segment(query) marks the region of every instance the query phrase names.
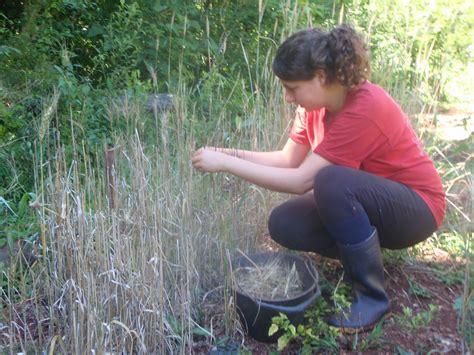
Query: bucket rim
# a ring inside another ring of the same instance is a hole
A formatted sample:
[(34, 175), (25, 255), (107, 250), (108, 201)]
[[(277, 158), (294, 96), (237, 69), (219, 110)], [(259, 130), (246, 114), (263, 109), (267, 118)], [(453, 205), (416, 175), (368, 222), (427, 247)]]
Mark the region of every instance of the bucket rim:
[(316, 268), (314, 261), (307, 256), (295, 253), (275, 251), (264, 251), (262, 252), (254, 252), (233, 258), (232, 263), (232, 273), (235, 265), (239, 265), (240, 260), (252, 259), (252, 257), (261, 256), (273, 256), (275, 257), (280, 256), (301, 261), (306, 267), (306, 269), (314, 281), (312, 285), (294, 297), (288, 298), (274, 298), (256, 297), (248, 293), (239, 286), (232, 275), (232, 281), (234, 292), (236, 292), (247, 297), (256, 303), (281, 302), (288, 302), (296, 300), (300, 298), (305, 299), (309, 296), (318, 291), (319, 286), (319, 274)]

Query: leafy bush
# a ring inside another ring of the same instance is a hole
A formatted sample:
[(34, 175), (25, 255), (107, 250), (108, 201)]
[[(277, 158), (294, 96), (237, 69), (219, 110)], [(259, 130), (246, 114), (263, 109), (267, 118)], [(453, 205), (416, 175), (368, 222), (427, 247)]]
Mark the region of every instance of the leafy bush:
[[(232, 120), (231, 129), (242, 128), (242, 124), (233, 120), (234, 114), (242, 116), (241, 98), (246, 94), (251, 98), (256, 90), (266, 90), (266, 83), (259, 81), (261, 70), (268, 70), (271, 54), (283, 33), (280, 28), (290, 28), (285, 24), (298, 9), (294, 1), (282, 2), (274, 0), (263, 3), (221, 0), (205, 1), (159, 2), (144, 0), (130, 2), (69, 0), (55, 0), (46, 2), (18, 3), (6, 2), (2, 7), (0, 38), (4, 44), (0, 48), (0, 154), (1, 164), (0, 179), (4, 198), (17, 200), (24, 192), (33, 190), (32, 163), (48, 150), (39, 146), (37, 129), (44, 121), (43, 115), (56, 91), (60, 95), (47, 127), (53, 141), (60, 133), (62, 142), (70, 146), (74, 135), (75, 142), (84, 142), (92, 150), (110, 141), (114, 131), (124, 126), (111, 124), (108, 103), (110, 97), (122, 97), (125, 93), (131, 97), (153, 92), (178, 92), (180, 86), (193, 87), (203, 124), (194, 125), (200, 140), (218, 119)], [(297, 25), (302, 26), (328, 17), (333, 4), (329, 1), (318, 6), (309, 4), (303, 6), (308, 16)], [(227, 100), (225, 117), (213, 117), (213, 113), (222, 111), (220, 98)], [(215, 91), (219, 92), (214, 108), (210, 107), (208, 98)], [(12, 176), (18, 176), (14, 188), (8, 186)]]

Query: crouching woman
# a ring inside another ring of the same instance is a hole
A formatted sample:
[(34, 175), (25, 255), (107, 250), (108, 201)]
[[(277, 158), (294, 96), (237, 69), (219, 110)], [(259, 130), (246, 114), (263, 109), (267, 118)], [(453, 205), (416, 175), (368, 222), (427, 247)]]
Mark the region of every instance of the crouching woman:
[(328, 321), (331, 325), (351, 331), (371, 328), (390, 311), (390, 302), (384, 287), (384, 272), (381, 249), (403, 249), (424, 241), (440, 226), (444, 218), (445, 198), (441, 180), (431, 160), (424, 151), (405, 113), (383, 88), (369, 81), (370, 69), (366, 45), (360, 35), (347, 25), (341, 25), (328, 32), (317, 28), (303, 30), (292, 35), (278, 48), (272, 67), (284, 88), (286, 101), (297, 105), (293, 125), (284, 149), (267, 152), (250, 151), (221, 148), (200, 148), (192, 157), (193, 166), (200, 171), (230, 173), (265, 188), (298, 195), (273, 209), (269, 221), (269, 231), (272, 238), (281, 245), (296, 250), (315, 252), (328, 257), (340, 258), (352, 287), (353, 295), (351, 309), (341, 314), (334, 314)]

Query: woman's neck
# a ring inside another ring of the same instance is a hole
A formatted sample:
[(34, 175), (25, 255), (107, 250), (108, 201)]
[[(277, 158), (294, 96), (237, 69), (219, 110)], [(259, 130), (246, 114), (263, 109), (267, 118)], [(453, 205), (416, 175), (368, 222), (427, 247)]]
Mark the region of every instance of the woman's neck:
[(326, 105), (326, 109), (330, 114), (331, 116), (335, 116), (343, 107), (345, 103), (347, 95), (347, 89), (343, 86), (337, 83), (329, 85), (327, 94), (328, 100)]

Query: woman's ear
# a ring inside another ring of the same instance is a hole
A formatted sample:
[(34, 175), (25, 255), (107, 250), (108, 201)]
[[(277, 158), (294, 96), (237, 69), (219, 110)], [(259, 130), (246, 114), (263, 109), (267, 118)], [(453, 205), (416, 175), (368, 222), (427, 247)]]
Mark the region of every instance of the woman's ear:
[(321, 86), (322, 86), (326, 85), (327, 77), (327, 76), (324, 70), (320, 69), (317, 69), (315, 73), (315, 80), (316, 78), (319, 82)]

